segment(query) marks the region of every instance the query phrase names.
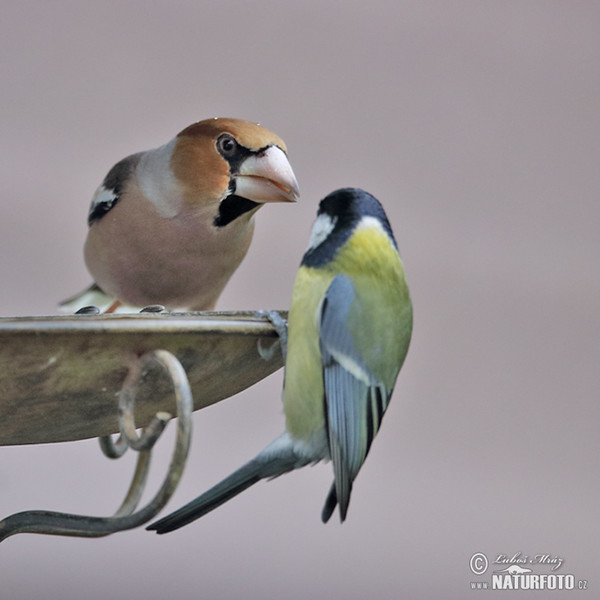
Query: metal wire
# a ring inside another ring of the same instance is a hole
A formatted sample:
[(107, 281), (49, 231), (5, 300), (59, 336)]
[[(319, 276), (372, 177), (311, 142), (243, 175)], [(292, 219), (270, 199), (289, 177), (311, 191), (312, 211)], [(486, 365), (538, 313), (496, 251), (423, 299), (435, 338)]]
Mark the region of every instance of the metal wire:
[[(191, 438), (193, 402), (189, 381), (182, 365), (174, 355), (164, 350), (155, 350), (145, 354), (132, 364), (119, 395), (119, 424), (121, 435), (115, 442), (110, 435), (99, 439), (103, 452), (110, 458), (119, 458), (130, 447), (139, 452), (135, 472), (127, 494), (120, 507), (112, 517), (96, 517), (49, 511), (38, 510), (16, 513), (0, 521), (0, 541), (19, 533), (31, 533), (83, 537), (100, 537), (141, 526), (158, 514), (170, 499), (181, 478), (189, 450)], [(152, 449), (171, 417), (169, 413), (159, 412), (141, 434), (137, 434), (134, 419), (134, 407), (137, 389), (143, 370), (152, 363), (157, 363), (166, 370), (172, 381), (177, 405), (177, 433), (174, 451), (167, 474), (159, 490), (151, 501), (143, 508), (134, 513), (144, 491), (148, 474)]]

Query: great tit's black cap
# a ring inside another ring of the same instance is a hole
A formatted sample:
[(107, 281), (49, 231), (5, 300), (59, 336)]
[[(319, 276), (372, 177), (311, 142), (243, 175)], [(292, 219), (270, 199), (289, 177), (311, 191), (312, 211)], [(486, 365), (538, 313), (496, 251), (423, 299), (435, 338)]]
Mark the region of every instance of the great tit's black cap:
[(341, 188), (331, 193), (320, 202), (317, 214), (317, 219), (323, 216), (329, 217), (331, 224), (331, 229), (321, 243), (309, 248), (302, 259), (302, 265), (312, 267), (322, 266), (332, 260), (338, 250), (346, 243), (361, 220), (366, 217), (372, 217), (379, 221), (397, 249), (397, 245), (391, 227), (386, 214), (381, 204), (374, 196), (359, 188)]

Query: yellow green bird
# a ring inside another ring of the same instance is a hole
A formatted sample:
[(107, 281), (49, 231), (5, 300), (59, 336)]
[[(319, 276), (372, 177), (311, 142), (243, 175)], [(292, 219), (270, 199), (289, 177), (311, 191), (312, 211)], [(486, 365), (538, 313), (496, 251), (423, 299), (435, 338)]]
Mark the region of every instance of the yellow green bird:
[(286, 345), (284, 328), (280, 335), (286, 356), (283, 395), (286, 431), (250, 461), (212, 488), (172, 514), (147, 527), (162, 534), (177, 529), (206, 514), (260, 480), (273, 477), (322, 460), (332, 460), (334, 481), (322, 512), (322, 522), (327, 522), (338, 504), (342, 522), (346, 517), (353, 483), (365, 459), (385, 413), (399, 372), (408, 350), (412, 329), (412, 306), (403, 265), (392, 230), (383, 207), (375, 197), (358, 188), (345, 188), (333, 192), (321, 201), (308, 246), (297, 275), (289, 313)]

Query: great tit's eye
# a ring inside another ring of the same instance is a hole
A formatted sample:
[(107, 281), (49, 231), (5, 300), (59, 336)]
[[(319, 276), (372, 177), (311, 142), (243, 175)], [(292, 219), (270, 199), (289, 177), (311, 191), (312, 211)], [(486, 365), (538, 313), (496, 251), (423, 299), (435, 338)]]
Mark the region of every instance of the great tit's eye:
[(220, 154), (225, 158), (230, 157), (234, 155), (236, 151), (238, 146), (236, 141), (231, 135), (227, 134), (222, 134), (217, 140), (217, 148)]

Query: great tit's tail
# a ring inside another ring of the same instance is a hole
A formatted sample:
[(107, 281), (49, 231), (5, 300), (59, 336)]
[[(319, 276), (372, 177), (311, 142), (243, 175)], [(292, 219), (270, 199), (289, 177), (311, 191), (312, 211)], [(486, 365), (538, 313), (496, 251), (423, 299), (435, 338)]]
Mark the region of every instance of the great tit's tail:
[[(322, 510), (321, 517), (323, 523), (327, 523), (331, 517), (334, 511), (338, 504), (337, 491), (336, 493), (335, 482), (331, 487)], [(345, 518), (345, 513), (341, 518), (342, 522)]]
[(270, 479), (305, 465), (313, 461), (298, 455), (288, 437), (285, 433), (266, 448), (253, 459), (235, 471), (219, 483), (178, 510), (148, 526), (147, 529), (155, 531), (159, 534), (168, 533), (188, 524), (215, 509), (262, 479)]

